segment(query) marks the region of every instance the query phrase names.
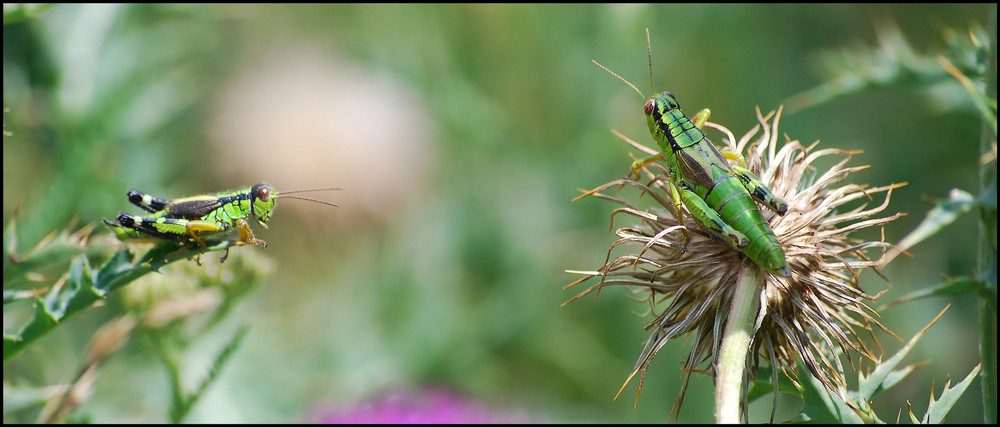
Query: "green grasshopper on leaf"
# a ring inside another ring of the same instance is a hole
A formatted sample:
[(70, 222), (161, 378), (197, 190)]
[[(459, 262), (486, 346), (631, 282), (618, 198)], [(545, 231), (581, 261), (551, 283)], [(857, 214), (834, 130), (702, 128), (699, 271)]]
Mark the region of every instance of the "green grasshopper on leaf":
[[(784, 277), (791, 275), (783, 250), (774, 233), (755, 204), (754, 199), (781, 216), (787, 212), (788, 204), (774, 195), (758, 177), (745, 167), (742, 155), (728, 151), (720, 152), (701, 130), (711, 112), (707, 108), (699, 112), (692, 121), (681, 111), (680, 106), (672, 93), (665, 91), (648, 98), (644, 106), (649, 131), (660, 147), (660, 154), (633, 162), (632, 171), (638, 177), (638, 169), (659, 160), (665, 161), (670, 174), (668, 182), (674, 205), (678, 210), (682, 203), (698, 221), (763, 268)], [(594, 60), (597, 65), (624, 82), (646, 98), (634, 85)], [(647, 45), (649, 53), (650, 73), (652, 78), (651, 46), (647, 28)], [(726, 159), (736, 161), (740, 165), (731, 165)]]
[(258, 244), (266, 248), (267, 243), (255, 237), (249, 226), (248, 219), (253, 218), (265, 229), (279, 198), (289, 198), (311, 201), (336, 207), (336, 204), (309, 198), (289, 195), (302, 192), (341, 189), (336, 187), (299, 190), (279, 193), (270, 185), (262, 183), (245, 189), (167, 200), (147, 195), (133, 189), (128, 192), (129, 202), (147, 211), (150, 215), (143, 216), (120, 213), (115, 221), (103, 220), (120, 240), (174, 241), (184, 244), (195, 243), (207, 250), (204, 238), (238, 229), (240, 233), (240, 240), (233, 242), (237, 245)]

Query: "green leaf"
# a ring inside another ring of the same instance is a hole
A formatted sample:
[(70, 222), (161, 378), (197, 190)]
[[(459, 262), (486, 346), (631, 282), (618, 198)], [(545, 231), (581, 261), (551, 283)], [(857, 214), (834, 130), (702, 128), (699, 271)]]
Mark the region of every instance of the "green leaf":
[(905, 375), (907, 368), (894, 374), (894, 371), (899, 364), (924, 334), (944, 313), (949, 307), (945, 307), (929, 324), (915, 334), (897, 353), (887, 360), (882, 361), (873, 370), (870, 375), (865, 376), (859, 372), (859, 400), (866, 404), (878, 393), (897, 383), (901, 379), (900, 375)]
[(48, 4), (14, 3), (10, 4), (4, 3), (3, 10), (3, 24), (6, 25), (22, 21), (30, 18), (34, 18), (53, 4)]
[[(803, 411), (792, 421), (816, 423), (852, 423), (859, 424), (865, 421), (856, 411), (843, 400), (831, 392), (817, 379), (811, 375), (804, 375), (805, 380), (799, 390), (803, 398)], [(799, 371), (808, 372), (805, 367), (801, 366)]]
[(983, 284), (972, 278), (966, 277), (959, 277), (940, 283), (936, 285), (912, 291), (887, 304), (880, 308), (880, 311), (897, 304), (914, 300), (938, 296), (953, 296), (979, 292)]
[(187, 396), (180, 401), (174, 401), (170, 411), (171, 422), (176, 423), (180, 423), (194, 405), (200, 398), (207, 389), (217, 378), (222, 368), (231, 356), (240, 345), (248, 330), (248, 326), (243, 325), (233, 338), (220, 352), (217, 356), (205, 379), (200, 383), (195, 392)]
[(108, 293), (114, 291), (109, 286), (119, 277), (136, 268), (131, 262), (134, 257), (133, 252), (126, 250), (115, 252), (95, 274), (95, 282), (101, 292)]
[(939, 424), (943, 422), (945, 417), (970, 384), (980, 370), (981, 364), (977, 364), (977, 366), (969, 373), (965, 379), (951, 388), (949, 388), (950, 380), (946, 381), (944, 388), (939, 399), (935, 400), (932, 391), (927, 411), (922, 422), (929, 423)]
[(904, 251), (936, 233), (978, 205), (978, 203), (970, 193), (957, 189), (951, 189), (948, 200), (940, 202), (928, 212), (927, 216), (919, 225), (883, 256), (880, 264), (884, 265)]
[(40, 294), (36, 289), (27, 289), (25, 290), (3, 290), (3, 301), (4, 305), (17, 301), (23, 300), (32, 298)]
[(902, 368), (894, 370), (888, 374), (882, 382), (879, 390), (886, 390), (894, 386), (907, 377), (911, 373), (926, 364), (922, 363), (920, 364), (916, 364), (908, 365)]
[[(37, 297), (35, 315), (18, 335), (5, 336), (3, 350), (4, 364), (39, 338), (45, 335), (74, 314), (93, 306), (94, 303), (138, 278), (169, 263), (199, 255), (204, 252), (199, 247), (191, 248), (169, 242), (165, 242), (148, 251), (138, 263), (129, 263), (133, 256), (127, 251), (118, 251), (95, 272), (90, 268), (86, 254), (78, 254), (73, 258), (66, 280), (66, 286), (55, 285), (46, 295), (44, 300)], [(232, 241), (226, 240), (209, 246), (205, 252), (225, 250), (235, 245)]]
[(39, 272), (51, 266), (58, 266), (68, 262), (77, 255), (86, 251), (93, 252), (99, 249), (86, 247), (85, 242), (94, 228), (92, 224), (84, 226), (75, 231), (71, 232), (72, 224), (59, 231), (54, 231), (37, 243), (35, 247), (22, 254), (16, 253), (17, 245), (16, 217), (10, 221), (5, 231), (4, 242), (7, 257), (4, 261), (4, 288), (16, 288), (24, 282), (38, 282), (31, 276), (38, 276)]
[[(843, 398), (828, 390), (821, 382), (811, 375), (803, 375), (803, 383), (794, 384), (783, 376), (779, 376), (779, 392), (800, 395), (803, 400), (803, 407), (800, 413), (793, 418), (791, 422), (830, 423), (858, 423), (883, 422), (871, 409), (870, 402), (877, 394), (898, 384), (911, 373), (924, 365), (916, 364), (897, 368), (909, 352), (926, 332), (946, 311), (947, 307), (926, 326), (914, 335), (907, 344), (894, 355), (878, 364), (869, 375), (859, 374), (858, 388), (857, 392), (842, 391)], [(762, 371), (754, 382), (755, 386), (748, 391), (747, 396), (748, 401), (762, 397), (774, 391), (770, 371)], [(941, 418), (967, 386), (967, 380), (953, 389), (946, 388), (942, 395), (940, 412)], [(800, 366), (800, 372), (808, 372), (807, 368)], [(946, 399), (948, 408), (944, 408)]]
[[(942, 83), (951, 83), (955, 81), (948, 71), (937, 62), (938, 53), (924, 53), (915, 51), (895, 23), (889, 22), (876, 26), (878, 46), (872, 47), (864, 46), (848, 50), (842, 49), (823, 51), (818, 57), (821, 67), (830, 73), (822, 84), (788, 98), (784, 103), (787, 111), (791, 113), (823, 104), (842, 97), (880, 90), (900, 88), (915, 88), (924, 89), (928, 96), (934, 96), (933, 88)], [(974, 58), (977, 51), (969, 41), (956, 48), (972, 53), (966, 57)], [(975, 73), (977, 69), (964, 61), (960, 61), (959, 66), (963, 71)], [(935, 103), (942, 106), (947, 103)]]
[(60, 386), (30, 387), (15, 387), (4, 384), (3, 389), (3, 412), (5, 416), (10, 413), (35, 407), (40, 407), (54, 397), (60, 394), (64, 389)]

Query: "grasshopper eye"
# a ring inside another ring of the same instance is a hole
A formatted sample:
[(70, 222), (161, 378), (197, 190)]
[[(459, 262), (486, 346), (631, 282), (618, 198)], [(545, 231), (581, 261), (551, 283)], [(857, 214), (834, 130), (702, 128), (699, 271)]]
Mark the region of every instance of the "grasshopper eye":
[(255, 196), (258, 200), (265, 202), (269, 201), (270, 195), (270, 190), (267, 186), (262, 186), (257, 189)]
[(655, 99), (648, 99), (644, 106), (644, 111), (645, 115), (649, 116), (653, 114), (653, 113), (656, 108), (656, 103)]

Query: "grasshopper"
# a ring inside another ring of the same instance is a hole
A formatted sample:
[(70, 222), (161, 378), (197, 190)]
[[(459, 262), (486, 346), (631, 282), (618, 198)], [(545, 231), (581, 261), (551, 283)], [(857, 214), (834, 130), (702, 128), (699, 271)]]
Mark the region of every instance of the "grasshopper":
[[(680, 106), (673, 94), (667, 91), (657, 94), (653, 88), (654, 95), (646, 100), (643, 108), (650, 133), (660, 148), (659, 154), (633, 162), (631, 172), (639, 177), (638, 169), (661, 159), (667, 164), (669, 186), (674, 206), (679, 210), (681, 203), (702, 224), (763, 268), (784, 277), (791, 275), (783, 250), (774, 233), (755, 204), (754, 199), (781, 216), (787, 212), (788, 204), (774, 195), (758, 177), (746, 168), (742, 154), (726, 151), (722, 152), (707, 138), (702, 129), (711, 111), (705, 108), (691, 120), (681, 111)], [(633, 88), (641, 97), (646, 98), (635, 86), (597, 61), (592, 62)], [(651, 45), (647, 28), (647, 41), (650, 69), (650, 83), (652, 89), (652, 70)], [(726, 159), (736, 161), (739, 165), (731, 165)]]
[(265, 229), (279, 198), (289, 198), (311, 201), (336, 207), (336, 204), (289, 194), (313, 191), (341, 189), (336, 187), (298, 190), (279, 193), (268, 184), (262, 183), (245, 189), (167, 200), (148, 195), (133, 189), (127, 193), (130, 202), (151, 214), (143, 216), (120, 213), (115, 221), (103, 220), (120, 240), (172, 241), (186, 244), (194, 242), (201, 246), (203, 250), (207, 249), (204, 238), (212, 235), (225, 233), (236, 228), (240, 233), (240, 240), (233, 242), (238, 245), (258, 244), (265, 248), (268, 243), (255, 237), (247, 220), (252, 217)]

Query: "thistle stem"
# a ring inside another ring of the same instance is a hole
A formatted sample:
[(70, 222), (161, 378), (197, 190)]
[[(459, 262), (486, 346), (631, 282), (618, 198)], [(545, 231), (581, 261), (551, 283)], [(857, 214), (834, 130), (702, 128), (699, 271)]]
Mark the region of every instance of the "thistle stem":
[(746, 359), (749, 352), (752, 335), (752, 329), (757, 311), (760, 290), (763, 285), (763, 276), (756, 266), (744, 266), (740, 276), (737, 280), (718, 358), (716, 373), (716, 390), (715, 411), (717, 423), (735, 424), (741, 421), (740, 404), (743, 379), (745, 375)]
[[(989, 292), (979, 300), (980, 336), (980, 354), (983, 365), (980, 375), (984, 408), (985, 424), (997, 423), (997, 319), (996, 305), (991, 302), (996, 300), (997, 284), (996, 274), (997, 246), (996, 236), (997, 214), (995, 203), (992, 209), (980, 204), (980, 223), (979, 256), (977, 262), (977, 269), (984, 278), (984, 286)], [(995, 102), (997, 95), (997, 70), (996, 23), (997, 5), (990, 6), (989, 19), (989, 35), (991, 39), (989, 69), (985, 76), (986, 80), (985, 96)], [(987, 117), (983, 117), (980, 144), (981, 159), (986, 157), (992, 150), (995, 154), (996, 138), (996, 115), (994, 110), (991, 124)], [(980, 165), (981, 193), (984, 200), (987, 200), (992, 185), (995, 199), (995, 188), (997, 180), (996, 159)], [(987, 272), (992, 271), (992, 278)]]

